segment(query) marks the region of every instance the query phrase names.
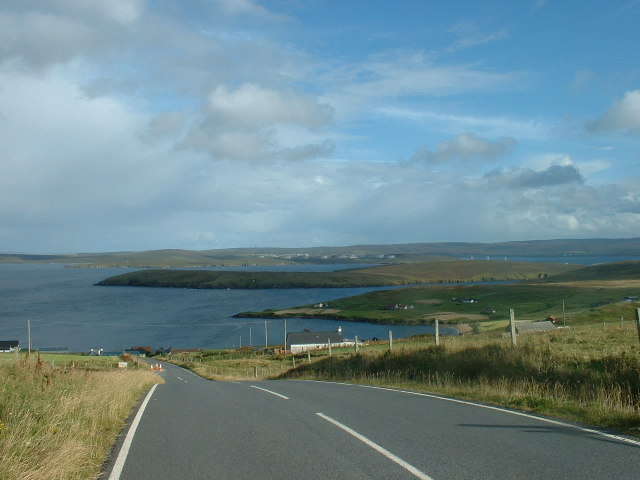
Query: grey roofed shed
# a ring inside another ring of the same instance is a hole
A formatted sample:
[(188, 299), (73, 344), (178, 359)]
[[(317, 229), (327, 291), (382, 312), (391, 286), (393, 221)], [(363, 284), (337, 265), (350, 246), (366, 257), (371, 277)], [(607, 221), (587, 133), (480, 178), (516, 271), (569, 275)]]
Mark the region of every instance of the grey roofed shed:
[(299, 346), (311, 348), (316, 348), (320, 345), (325, 345), (329, 342), (332, 344), (340, 344), (344, 342), (344, 338), (341, 332), (337, 331), (325, 332), (312, 332), (308, 330), (304, 330), (303, 332), (293, 332), (287, 333), (286, 344), (286, 349), (291, 350), (292, 346)]
[(10, 352), (19, 347), (19, 341), (17, 340), (12, 340), (10, 341), (0, 341), (0, 352)]

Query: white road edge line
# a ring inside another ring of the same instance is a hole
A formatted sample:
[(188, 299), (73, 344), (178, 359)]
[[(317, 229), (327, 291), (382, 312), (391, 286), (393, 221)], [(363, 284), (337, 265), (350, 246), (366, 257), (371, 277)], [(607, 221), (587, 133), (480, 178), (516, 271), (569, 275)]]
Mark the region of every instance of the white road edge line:
[(266, 392), (284, 399), (289, 400), (289, 397), (283, 395), (272, 391), (267, 389), (262, 388), (257, 386), (251, 385), (251, 387), (262, 391)]
[[(401, 393), (432, 398), (487, 409), (524, 417), (555, 425), (576, 429), (586, 433), (593, 434), (640, 447), (640, 441), (601, 431), (564, 422), (528, 414), (523, 412), (516, 411), (489, 405), (485, 405), (469, 401), (444, 397), (437, 395), (396, 389), (384, 387), (365, 385), (359, 385), (360, 387)], [(343, 385), (351, 385), (346, 383)]]
[(121, 447), (108, 480), (119, 480), (121, 474), (134, 436), (141, 418), (148, 403), (158, 384), (154, 384), (146, 396), (132, 423), (130, 428)]
[(317, 412), (316, 415), (331, 423), (364, 443), (411, 473), (421, 480), (433, 480), (432, 478), (415, 467), (366, 437), (355, 431), (349, 427), (322, 413)]

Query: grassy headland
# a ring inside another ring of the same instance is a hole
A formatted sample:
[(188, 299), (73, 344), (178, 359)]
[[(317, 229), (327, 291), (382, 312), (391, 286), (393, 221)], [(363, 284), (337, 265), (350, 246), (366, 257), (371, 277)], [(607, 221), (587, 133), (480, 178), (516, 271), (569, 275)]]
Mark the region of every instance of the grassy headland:
[(151, 287), (231, 289), (311, 288), (386, 286), (433, 283), (467, 282), (497, 280), (517, 280), (541, 278), (575, 269), (579, 266), (551, 263), (488, 261), (452, 261), (426, 262), (353, 269), (330, 272), (265, 272), (186, 270), (146, 270), (131, 272), (106, 279), (96, 284), (102, 286), (144, 286)]
[(451, 325), (470, 324), (477, 330), (502, 332), (507, 324), (510, 309), (514, 309), (518, 320), (537, 321), (553, 315), (568, 325), (596, 322), (600, 319), (619, 320), (621, 316), (630, 319), (633, 315), (633, 305), (624, 298), (638, 296), (640, 290), (640, 262), (620, 262), (573, 270), (556, 276), (552, 275), (536, 281), (505, 284), (461, 285), (452, 284), (402, 288), (372, 292), (366, 294), (334, 300), (320, 307), (312, 305), (303, 305), (280, 310), (271, 309), (260, 312), (241, 312), (237, 317), (283, 318), (288, 317), (333, 319), (343, 321), (356, 321), (386, 324), (433, 324), (436, 318), (442, 323)]
[(97, 478), (111, 448), (137, 400), (154, 383), (162, 380), (145, 369), (117, 369), (115, 358), (70, 356), (24, 357), (17, 360), (15, 354), (0, 354), (0, 466), (0, 479), (43, 480), (85, 480)]

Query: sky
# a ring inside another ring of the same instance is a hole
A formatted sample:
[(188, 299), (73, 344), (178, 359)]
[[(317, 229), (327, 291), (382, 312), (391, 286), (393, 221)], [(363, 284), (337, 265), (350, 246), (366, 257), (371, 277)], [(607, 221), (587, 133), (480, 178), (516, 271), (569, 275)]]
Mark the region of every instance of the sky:
[(640, 0), (391, 1), (273, 0), (0, 0), (0, 252), (58, 253), (123, 251), (177, 248), (198, 250), (241, 247), (299, 247), (428, 242), (489, 242), (565, 238), (624, 238), (640, 236)]

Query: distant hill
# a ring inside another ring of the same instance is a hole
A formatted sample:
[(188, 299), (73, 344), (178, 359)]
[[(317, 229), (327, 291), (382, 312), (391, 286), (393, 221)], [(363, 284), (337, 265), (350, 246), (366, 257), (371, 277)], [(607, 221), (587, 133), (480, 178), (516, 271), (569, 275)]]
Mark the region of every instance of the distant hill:
[(62, 263), (80, 266), (107, 267), (119, 266), (126, 267), (194, 267), (217, 266), (302, 264), (306, 263), (377, 264), (406, 263), (465, 258), (536, 257), (615, 256), (640, 256), (640, 238), (624, 239), (578, 239), (544, 240), (491, 243), (469, 243), (459, 242), (376, 245), (359, 245), (336, 247), (281, 248), (247, 248), (219, 249), (198, 251), (175, 249), (129, 252), (85, 253), (50, 255), (40, 255), (17, 253), (0, 254), (0, 263)]
[(549, 277), (547, 281), (556, 282), (587, 281), (592, 280), (640, 280), (640, 261), (628, 261), (626, 262), (618, 262), (599, 264), (576, 269)]
[(473, 282), (507, 280), (541, 279), (557, 273), (577, 268), (577, 266), (554, 263), (449, 260), (437, 262), (416, 263), (344, 270), (333, 272), (267, 272), (153, 269), (130, 272), (105, 279), (96, 285), (103, 286), (132, 286), (213, 289), (326, 288), (347, 287), (382, 286), (439, 283)]

